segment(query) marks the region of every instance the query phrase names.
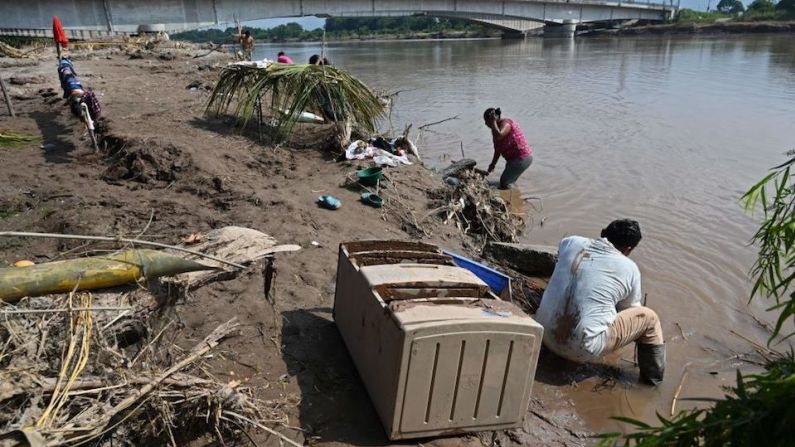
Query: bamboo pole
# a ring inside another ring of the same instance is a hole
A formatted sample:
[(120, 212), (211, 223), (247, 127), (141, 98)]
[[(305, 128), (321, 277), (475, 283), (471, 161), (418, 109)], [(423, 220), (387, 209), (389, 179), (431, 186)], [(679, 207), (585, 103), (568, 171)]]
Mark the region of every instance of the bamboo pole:
[(15, 112), (12, 105), (11, 100), (9, 96), (4, 82), (2, 76), (1, 72), (0, 75), (0, 90), (3, 90), (2, 91), (7, 108), (9, 113), (11, 117), (16, 117)]

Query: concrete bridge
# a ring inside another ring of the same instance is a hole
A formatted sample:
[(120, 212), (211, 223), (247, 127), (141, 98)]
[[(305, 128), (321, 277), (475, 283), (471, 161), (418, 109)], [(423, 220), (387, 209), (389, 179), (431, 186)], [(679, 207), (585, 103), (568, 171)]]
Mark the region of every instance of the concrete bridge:
[(327, 17), (369, 17), (423, 15), (470, 20), (506, 30), (521, 33), (546, 25), (549, 31), (573, 32), (576, 23), (591, 22), (641, 20), (664, 20), (676, 12), (672, 0), (387, 0), (16, 0), (1, 0), (0, 5), (0, 35), (29, 36), (51, 36), (51, 16), (58, 15), (71, 38), (83, 38), (151, 31), (177, 32), (221, 24), (260, 19), (310, 16)]

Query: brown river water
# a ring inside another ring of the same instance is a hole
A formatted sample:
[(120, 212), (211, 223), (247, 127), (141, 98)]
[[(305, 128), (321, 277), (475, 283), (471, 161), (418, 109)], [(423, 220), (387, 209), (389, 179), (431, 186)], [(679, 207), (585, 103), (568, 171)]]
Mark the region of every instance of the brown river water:
[[(641, 269), (647, 304), (660, 314), (667, 341), (668, 363), (665, 383), (654, 391), (633, 385), (632, 349), (604, 360), (621, 369), (615, 381), (605, 381), (605, 371), (594, 375), (588, 369), (562, 372), (561, 391), (564, 397), (572, 400), (593, 430), (613, 430), (619, 426), (608, 416), (623, 415), (653, 421), (655, 411), (668, 417), (676, 390), (681, 385), (680, 398), (719, 396), (721, 386), (733, 384), (736, 368), (751, 372), (755, 367), (732, 356), (754, 350), (746, 338), (764, 344), (768, 334), (750, 315), (772, 322), (761, 301), (747, 305), (750, 289), (748, 273), (756, 254), (748, 242), (756, 227), (739, 204), (739, 197), (772, 166), (784, 160), (784, 152), (795, 147), (795, 41), (790, 34), (757, 36), (584, 38), (564, 39), (348, 42), (327, 44), (328, 58), (376, 88), (399, 93), (391, 119), (396, 130), (411, 122), (416, 126), (458, 115), (458, 119), (433, 126), (421, 136), (419, 148), (429, 166), (440, 167), (461, 156), (461, 143), (467, 156), (485, 167), (491, 158), (491, 137), (481, 118), (484, 108), (497, 107), (520, 124), (534, 150), (534, 163), (518, 183), (536, 209), (525, 239), (532, 243), (556, 245), (561, 237), (574, 234), (595, 237), (612, 218), (629, 217), (639, 220), (644, 238), (632, 256)], [(272, 58), (282, 49), (299, 62), (320, 51), (318, 44), (258, 45), (256, 56)], [(677, 409), (696, 405), (688, 400), (678, 402)]]

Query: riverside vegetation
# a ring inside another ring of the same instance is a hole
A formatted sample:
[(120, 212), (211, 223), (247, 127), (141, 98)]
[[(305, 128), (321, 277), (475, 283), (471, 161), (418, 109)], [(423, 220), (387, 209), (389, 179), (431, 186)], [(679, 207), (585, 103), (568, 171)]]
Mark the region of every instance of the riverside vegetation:
[[(462, 20), (437, 18), (424, 16), (406, 17), (348, 18), (327, 18), (324, 29), (305, 30), (300, 24), (292, 22), (267, 29), (252, 28), (250, 31), (255, 40), (260, 42), (309, 41), (321, 41), (325, 31), (327, 39), (334, 40), (356, 39), (368, 37), (419, 37), (424, 35), (477, 37), (490, 35), (496, 32), (483, 26)], [(237, 28), (229, 28), (225, 30), (212, 29), (189, 31), (173, 35), (175, 39), (199, 42), (236, 43)]]

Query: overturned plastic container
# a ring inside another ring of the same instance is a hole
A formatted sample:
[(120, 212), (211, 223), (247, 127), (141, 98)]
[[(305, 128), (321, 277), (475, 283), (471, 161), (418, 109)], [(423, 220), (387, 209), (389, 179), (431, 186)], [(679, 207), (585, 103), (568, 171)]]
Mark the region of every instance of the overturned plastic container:
[(543, 333), (542, 327), (517, 307), (497, 297), (484, 281), (468, 270), (456, 266), (452, 258), (433, 245), (415, 242), (387, 241), (360, 241), (340, 244), (334, 311), (334, 319), (388, 435), (391, 440), (520, 427), (527, 410)]

